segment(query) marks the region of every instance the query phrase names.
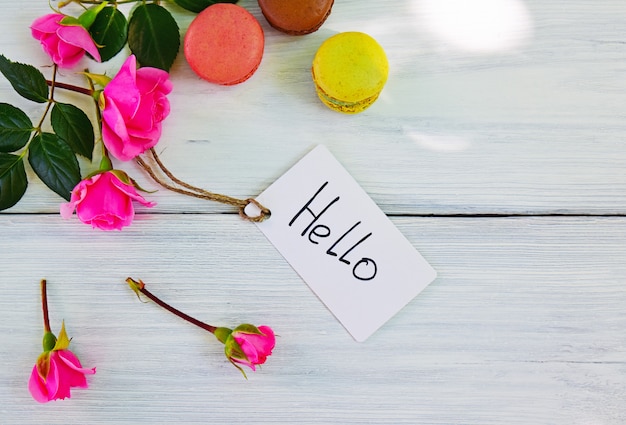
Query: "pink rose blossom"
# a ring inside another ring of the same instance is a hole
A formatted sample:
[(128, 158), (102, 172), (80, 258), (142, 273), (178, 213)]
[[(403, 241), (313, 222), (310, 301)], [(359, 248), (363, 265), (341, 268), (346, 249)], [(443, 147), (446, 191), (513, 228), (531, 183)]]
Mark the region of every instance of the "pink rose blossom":
[(170, 105), (166, 95), (172, 91), (172, 85), (167, 72), (156, 68), (146, 67), (136, 69), (136, 57), (132, 54), (125, 62), (118, 73), (106, 86), (102, 94), (103, 107), (102, 118), (102, 135), (105, 146), (113, 156), (122, 161), (128, 161), (156, 145), (161, 135), (162, 127), (161, 122), (169, 115)]
[(64, 15), (57, 13), (45, 15), (35, 20), (31, 26), (31, 30), (32, 36), (40, 42), (44, 50), (50, 57), (54, 63), (63, 68), (69, 68), (75, 65), (84, 55), (86, 51), (94, 58), (98, 61), (102, 60), (96, 45), (88, 32), (84, 27), (77, 25), (63, 25), (59, 22), (64, 18)]
[[(231, 336), (240, 348), (240, 352), (236, 349), (230, 349), (228, 340), (226, 344), (227, 355), (232, 362), (242, 364), (248, 366), (255, 372), (256, 366), (265, 363), (267, 357), (272, 354), (272, 351), (275, 346), (275, 336), (273, 330), (267, 326), (259, 326), (256, 333), (253, 329), (248, 329), (248, 325), (241, 325), (233, 330)], [(241, 351), (244, 356), (241, 356)]]
[(88, 386), (85, 374), (95, 374), (95, 368), (87, 369), (82, 367), (78, 358), (69, 350), (63, 349), (42, 354), (43, 360), (38, 362), (33, 368), (29, 381), (28, 388), (33, 398), (40, 403), (45, 403), (52, 400), (71, 398), (70, 389), (75, 387), (82, 388), (87, 388)]
[(72, 191), (70, 202), (61, 205), (60, 213), (63, 218), (69, 218), (75, 209), (78, 217), (84, 224), (90, 224), (95, 228), (99, 228), (103, 230), (119, 230), (131, 224), (134, 217), (133, 201), (137, 201), (148, 208), (156, 204), (147, 201), (140, 195), (132, 184), (123, 182), (114, 171), (107, 171), (81, 181)]

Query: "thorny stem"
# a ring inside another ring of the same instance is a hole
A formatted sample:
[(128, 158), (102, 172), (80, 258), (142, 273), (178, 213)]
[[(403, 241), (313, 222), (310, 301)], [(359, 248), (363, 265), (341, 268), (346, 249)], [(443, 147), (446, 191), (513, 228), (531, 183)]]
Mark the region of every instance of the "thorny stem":
[(213, 334), (217, 328), (217, 327), (207, 324), (192, 317), (164, 302), (145, 288), (145, 285), (142, 280), (136, 281), (130, 277), (125, 280), (133, 289), (140, 292), (158, 305), (177, 316)]
[[(90, 96), (94, 95), (93, 94), (93, 90), (73, 85), (60, 82), (55, 82), (54, 78), (51, 80), (46, 80), (47, 85), (51, 86), (53, 91), (55, 87), (56, 87)], [(55, 72), (54, 75), (56, 75), (56, 70), (57, 66), (55, 64), (54, 68)]]
[[(108, 3), (115, 5), (132, 3), (141, 1), (143, 0), (118, 0), (116, 1), (111, 1)], [(78, 2), (81, 4), (93, 4), (98, 5), (104, 2), (105, 1), (99, 0), (79, 0)]]
[(41, 293), (42, 305), (43, 317), (44, 327), (44, 331), (47, 333), (51, 332), (49, 317), (47, 297), (47, 288), (46, 290), (47, 283), (46, 279), (42, 279), (40, 283)]
[(46, 80), (48, 84), (51, 88), (48, 99), (46, 107), (39, 122), (36, 127), (37, 133), (41, 133), (41, 127), (54, 101), (54, 89), (58, 84), (56, 82), (56, 78), (58, 67), (55, 63), (53, 67), (52, 81)]
[[(101, 143), (102, 149), (102, 158), (100, 166), (100, 169), (105, 169), (109, 170), (113, 168), (109, 155), (109, 153), (106, 147), (102, 141), (102, 132), (101, 128), (102, 118), (102, 113), (98, 104), (98, 100), (94, 99), (95, 103), (95, 108), (98, 125), (98, 127), (100, 130), (100, 137), (99, 139)], [(95, 92), (95, 88), (92, 80), (88, 78), (89, 85), (91, 90), (91, 94)]]

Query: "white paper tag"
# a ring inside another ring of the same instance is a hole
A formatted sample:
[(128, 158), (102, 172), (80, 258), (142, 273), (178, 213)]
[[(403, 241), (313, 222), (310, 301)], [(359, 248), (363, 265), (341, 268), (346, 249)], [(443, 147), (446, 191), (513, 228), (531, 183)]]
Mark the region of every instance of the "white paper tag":
[[(328, 150), (320, 144), (255, 199), (271, 210), (271, 218), (256, 224), (269, 240), (357, 341), (365, 340), (435, 279), (436, 272), (415, 249)], [(245, 212), (254, 216), (256, 207), (249, 205)]]

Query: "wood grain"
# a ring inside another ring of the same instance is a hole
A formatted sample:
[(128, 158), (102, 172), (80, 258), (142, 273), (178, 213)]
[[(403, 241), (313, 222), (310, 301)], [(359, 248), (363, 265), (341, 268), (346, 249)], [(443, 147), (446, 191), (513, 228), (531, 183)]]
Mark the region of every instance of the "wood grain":
[[(233, 216), (172, 214), (162, 218), (144, 217), (122, 233), (101, 233), (49, 216), (2, 216), (0, 223), (9, 248), (3, 256), (4, 267), (0, 270), (0, 316), (5, 342), (0, 350), (0, 399), (6, 423), (66, 423), (69, 416), (76, 423), (216, 423), (494, 423), (622, 423), (626, 418), (623, 402), (626, 385), (626, 326), (624, 276), (626, 221), (622, 218), (397, 218), (393, 221), (439, 272), (439, 278), (364, 344), (356, 343), (254, 226)], [(85, 365), (95, 365), (99, 371), (90, 379), (91, 389), (75, 391), (72, 400), (41, 407), (31, 401), (24, 382), (39, 352), (40, 324), (38, 280), (47, 277), (53, 327), (65, 319), (73, 346)], [(140, 303), (123, 281), (127, 275), (143, 279), (151, 290), (175, 306), (213, 324), (231, 326), (247, 321), (272, 325), (280, 336), (273, 357), (247, 381), (224, 359), (221, 346), (213, 337), (158, 309), (157, 305)]]
[[(257, 195), (316, 144), (326, 144), (386, 213), (394, 214), (440, 214), (539, 213), (608, 214), (625, 212), (626, 154), (621, 148), (625, 131), (626, 89), (622, 83), (624, 47), (620, 29), (623, 7), (619, 1), (604, 1), (602, 6), (577, 1), (566, 8), (543, 2), (527, 2), (533, 30), (526, 42), (508, 51), (484, 54), (453, 49), (426, 30), (429, 16), (418, 13), (420, 1), (338, 2), (326, 24), (317, 32), (305, 37), (291, 37), (270, 29), (253, 1), (240, 2), (258, 17), (266, 32), (265, 56), (257, 73), (244, 84), (228, 87), (210, 85), (194, 75), (180, 54), (172, 70), (172, 112), (166, 123), (159, 151), (173, 171), (182, 178), (207, 189), (243, 198)], [(380, 100), (365, 113), (355, 116), (337, 114), (322, 105), (315, 95), (309, 69), (314, 52), (324, 39), (336, 32), (357, 29), (370, 32), (387, 50), (392, 74)], [(5, 57), (39, 65), (49, 63), (25, 28), (42, 6), (39, 1), (31, 0), (31, 8), (8, 2), (2, 22), (8, 29), (0, 47)], [(56, 212), (59, 198), (39, 184), (32, 184), (25, 198), (10, 212)], [(227, 209), (162, 192), (154, 195), (160, 212), (213, 212)], [(0, 78), (0, 98), (22, 107), (36, 121), (42, 108), (16, 96), (5, 79)], [(115, 74), (121, 59), (100, 65), (84, 60), (89, 69)], [(157, 188), (132, 164), (118, 164), (151, 189)], [(179, 18), (183, 32), (193, 15), (169, 5)], [(67, 78), (79, 82), (81, 78), (66, 71)]]
[[(157, 150), (176, 176), (209, 190), (245, 199), (262, 191), (315, 145), (324, 143), (437, 271), (440, 277), (365, 343), (357, 344), (255, 227), (238, 218), (231, 207), (212, 204), (161, 190), (145, 195), (159, 204), (153, 209), (139, 208), (135, 224), (121, 232), (101, 232), (58, 216), (59, 199), (29, 172), (30, 184), (23, 201), (0, 215), (0, 424), (336, 424), (545, 424), (616, 425), (626, 423), (626, 196), (626, 114), (624, 3), (616, 0), (560, 2), (501, 0), (528, 12), (528, 32), (509, 33), (512, 45), (496, 51), (464, 49), (435, 30), (437, 3), (426, 0), (336, 1), (330, 18), (316, 34), (291, 38), (270, 28), (253, 0), (239, 1), (260, 20), (266, 35), (265, 57), (257, 73), (244, 84), (225, 88), (200, 81), (179, 55), (172, 69), (171, 111)], [(347, 117), (326, 109), (316, 97), (308, 69), (316, 49), (330, 34), (351, 30), (367, 31), (387, 50), (392, 73), (380, 99), (363, 114)], [(39, 279), (48, 278), (52, 326), (57, 330), (64, 319), (74, 348), (85, 366), (97, 366), (88, 390), (75, 390), (71, 399), (39, 406), (28, 394), (27, 379), (40, 350), (41, 323)], [(217, 340), (148, 303), (140, 303), (123, 281), (128, 276), (143, 279), (154, 293), (187, 313), (215, 325), (234, 326), (243, 322), (271, 325), (279, 335), (277, 348), (266, 364), (246, 380), (228, 363)], [(12, 60), (33, 64), (46, 73), (48, 60), (30, 35), (28, 24), (49, 10), (41, 0), (2, 1), (0, 52)], [(0, 100), (22, 108), (36, 123), (43, 108), (18, 96), (4, 78), (0, 78)], [(117, 163), (148, 189), (158, 189), (134, 164)], [(123, 56), (104, 64), (81, 63), (95, 72), (116, 73)], [(167, 2), (184, 32), (194, 15)], [(89, 100), (65, 93), (63, 99), (91, 108)], [(63, 81), (80, 83), (81, 76), (64, 70)], [(474, 11), (490, 2), (475, 0)], [(82, 161), (85, 173), (96, 166)]]

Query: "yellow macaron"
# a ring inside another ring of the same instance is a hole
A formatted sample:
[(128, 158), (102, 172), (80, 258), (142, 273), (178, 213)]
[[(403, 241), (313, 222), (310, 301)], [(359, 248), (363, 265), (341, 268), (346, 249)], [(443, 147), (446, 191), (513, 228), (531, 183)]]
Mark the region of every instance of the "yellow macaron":
[(316, 88), (317, 93), (322, 102), (330, 108), (340, 112), (352, 114), (361, 112), (371, 106), (378, 97), (387, 80), (389, 67), (386, 55), (382, 47), (370, 36), (361, 32), (343, 32), (326, 39), (319, 48), (314, 58), (312, 66), (312, 75)]

